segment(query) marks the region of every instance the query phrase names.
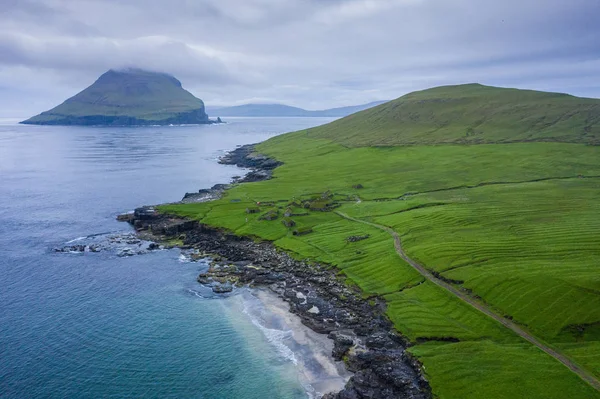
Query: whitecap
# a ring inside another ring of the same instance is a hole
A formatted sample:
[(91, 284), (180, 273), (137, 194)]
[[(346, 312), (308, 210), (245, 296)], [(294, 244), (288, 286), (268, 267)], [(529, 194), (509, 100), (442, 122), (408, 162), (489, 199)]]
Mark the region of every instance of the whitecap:
[(187, 289), (188, 292), (193, 295), (200, 298), (204, 299), (206, 298), (197, 291), (192, 289)]
[(78, 237), (69, 241), (66, 242), (66, 244), (69, 244), (75, 242), (84, 240), (88, 238), (88, 236), (84, 236), (82, 237)]
[(248, 301), (244, 301), (244, 305), (243, 312), (248, 315), (251, 321), (264, 335), (269, 343), (273, 345), (277, 351), (282, 357), (296, 365), (299, 363), (294, 353), (284, 342), (284, 341), (293, 337), (293, 331), (289, 330), (281, 330), (268, 328), (261, 324), (258, 317), (252, 314), (253, 312), (249, 309), (249, 305)]

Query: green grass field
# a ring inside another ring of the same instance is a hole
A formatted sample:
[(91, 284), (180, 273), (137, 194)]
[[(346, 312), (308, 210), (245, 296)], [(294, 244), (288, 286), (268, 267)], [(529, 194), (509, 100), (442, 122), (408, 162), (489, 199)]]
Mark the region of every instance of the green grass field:
[[(598, 132), (598, 101), (567, 96), (486, 88), (480, 95), (481, 108), (493, 109), (512, 100), (512, 109), (523, 109), (523, 113), (491, 112), (483, 123), (482, 144), (457, 144), (454, 126), (469, 125), (472, 112), (455, 113), (456, 102), (470, 104), (482, 86), (471, 85), (416, 93), (395, 101), (397, 108), (421, 106), (417, 125), (405, 125), (404, 114), (385, 104), (319, 128), (278, 136), (258, 146), (258, 151), (284, 161), (269, 181), (237, 185), (229, 190), (222, 199), (210, 203), (162, 206), (163, 211), (188, 216), (207, 224), (267, 240), (297, 256), (331, 264), (363, 290), (365, 296), (379, 295), (388, 302), (388, 315), (398, 330), (416, 344), (410, 349), (424, 364), (435, 395), (441, 398), (600, 398), (600, 393), (560, 363), (498, 323), (426, 280), (396, 254), (391, 236), (381, 230), (342, 218), (335, 213), (299, 208), (303, 201), (338, 203), (341, 213), (393, 228), (401, 236), (405, 253), (458, 286), (465, 288), (499, 314), (510, 317), (541, 340), (600, 377), (600, 147), (588, 145)], [(281, 213), (288, 208), (307, 215), (290, 217), (297, 226), (288, 228), (280, 220), (259, 220), (262, 214), (277, 209)], [(522, 126), (524, 115), (540, 107), (557, 123)], [(425, 123), (442, 115), (450, 121), (440, 135), (431, 133)], [(244, 212), (258, 201), (271, 202), (254, 215)], [(349, 236), (369, 234), (369, 239), (348, 243)], [(312, 232), (304, 235), (293, 235), (298, 228)], [(397, 145), (406, 139), (410, 146)]]

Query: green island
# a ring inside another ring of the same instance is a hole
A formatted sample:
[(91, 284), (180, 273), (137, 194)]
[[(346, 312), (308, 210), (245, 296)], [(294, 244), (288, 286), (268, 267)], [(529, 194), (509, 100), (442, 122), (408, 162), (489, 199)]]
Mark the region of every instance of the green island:
[[(390, 102), (316, 128), (278, 136), (256, 146), (256, 151), (282, 162), (270, 180), (233, 185), (219, 200), (203, 203), (164, 205), (160, 211), (187, 217), (241, 235), (269, 241), (298, 258), (316, 260), (334, 266), (349, 284), (358, 286), (366, 298), (381, 297), (387, 302), (387, 314), (397, 329), (414, 344), (409, 350), (422, 362), (435, 396), (443, 399), (486, 398), (599, 398), (600, 354), (600, 100), (579, 98), (562, 94), (498, 88), (474, 84), (436, 88), (410, 94)], [(422, 265), (425, 275), (415, 265)]]
[(92, 85), (55, 107), (19, 123), (38, 125), (115, 125), (119, 126), (142, 125), (202, 124), (217, 123), (208, 118), (203, 101), (184, 89), (180, 81), (169, 74), (149, 71), (135, 68), (118, 70), (110, 70), (101, 75)]

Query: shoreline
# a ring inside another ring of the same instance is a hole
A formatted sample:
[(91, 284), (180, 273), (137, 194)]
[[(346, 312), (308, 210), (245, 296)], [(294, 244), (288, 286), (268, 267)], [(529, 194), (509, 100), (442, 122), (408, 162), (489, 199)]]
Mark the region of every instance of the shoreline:
[(243, 309), (240, 311), (248, 316), (254, 325), (259, 328), (267, 341), (276, 348), (280, 355), (293, 363), (298, 375), (298, 379), (310, 398), (319, 398), (328, 393), (334, 393), (342, 390), (352, 375), (345, 367), (343, 362), (334, 360), (330, 355), (333, 348), (333, 342), (324, 334), (317, 333), (302, 323), (300, 318), (289, 311), (289, 305), (275, 293), (266, 288), (239, 289), (235, 296), (240, 296)]
[[(325, 399), (383, 398), (399, 398), (422, 399), (431, 398), (431, 389), (419, 362), (406, 351), (410, 343), (397, 332), (385, 314), (385, 305), (379, 298), (369, 301), (363, 299), (360, 290), (349, 287), (330, 265), (295, 260), (287, 253), (277, 250), (271, 242), (256, 242), (246, 237), (238, 237), (223, 230), (210, 227), (193, 220), (159, 213), (154, 207), (146, 206), (117, 218), (131, 224), (140, 238), (163, 243), (176, 238), (182, 241), (180, 248), (192, 251), (192, 258), (211, 257), (212, 261), (208, 272), (198, 275), (198, 282), (211, 287), (216, 294), (227, 293), (240, 286), (268, 290), (289, 305), (289, 312), (297, 316), (302, 324), (318, 334), (326, 334), (333, 344), (329, 359), (343, 362), (348, 372), (353, 373), (341, 391), (324, 395)], [(233, 184), (271, 179), (272, 171), (282, 163), (254, 153), (254, 145), (246, 145), (233, 150), (220, 159), (219, 163), (250, 169), (245, 177), (234, 179)], [(204, 202), (219, 198), (230, 185), (217, 185), (210, 189), (186, 194), (182, 202)]]

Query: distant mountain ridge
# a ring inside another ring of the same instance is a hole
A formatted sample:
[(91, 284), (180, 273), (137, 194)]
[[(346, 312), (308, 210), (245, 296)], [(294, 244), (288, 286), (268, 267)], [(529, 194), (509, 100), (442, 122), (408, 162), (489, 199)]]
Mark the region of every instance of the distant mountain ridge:
[(157, 125), (180, 124), (203, 124), (212, 123), (206, 114), (203, 101), (184, 89), (180, 81), (168, 74), (131, 68), (123, 70), (110, 70), (103, 74), (90, 86), (56, 107), (22, 122), (26, 124), (53, 125)]
[(306, 110), (301, 108), (280, 104), (247, 104), (229, 107), (208, 107), (209, 110), (212, 115), (217, 115), (221, 117), (343, 117), (354, 113), (380, 105), (387, 101), (377, 101), (370, 103), (352, 106), (341, 107), (322, 110)]

